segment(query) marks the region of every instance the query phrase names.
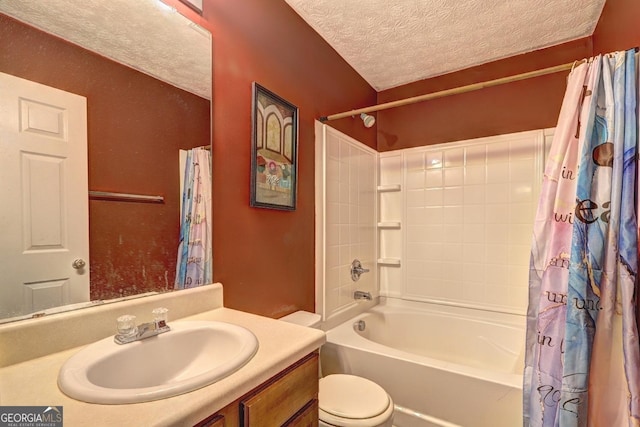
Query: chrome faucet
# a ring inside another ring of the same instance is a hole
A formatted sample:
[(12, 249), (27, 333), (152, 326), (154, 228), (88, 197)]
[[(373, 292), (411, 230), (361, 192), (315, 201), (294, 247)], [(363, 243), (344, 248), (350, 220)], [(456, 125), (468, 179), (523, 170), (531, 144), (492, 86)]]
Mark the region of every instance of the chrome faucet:
[(136, 326), (135, 322), (136, 317), (132, 315), (126, 315), (120, 316), (117, 320), (118, 333), (114, 337), (114, 342), (120, 345), (142, 340), (148, 338), (167, 332), (171, 330), (166, 321), (166, 317), (167, 309), (161, 308), (153, 309), (154, 321), (140, 324)]
[(369, 272), (371, 270), (363, 268), (361, 262), (357, 259), (356, 259), (352, 262), (350, 270), (351, 274), (351, 277), (353, 281), (358, 281), (360, 277), (361, 274)]
[(355, 291), (354, 294), (354, 299), (359, 300), (363, 299), (366, 300), (372, 300), (372, 296), (371, 296), (370, 292), (360, 291)]

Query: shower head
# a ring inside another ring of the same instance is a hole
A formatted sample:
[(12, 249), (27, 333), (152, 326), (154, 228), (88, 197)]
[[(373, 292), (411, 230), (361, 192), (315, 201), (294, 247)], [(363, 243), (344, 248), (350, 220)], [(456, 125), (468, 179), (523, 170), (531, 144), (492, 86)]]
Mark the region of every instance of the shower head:
[(360, 117), (363, 121), (365, 127), (367, 128), (371, 128), (375, 123), (375, 118), (372, 116), (361, 112)]

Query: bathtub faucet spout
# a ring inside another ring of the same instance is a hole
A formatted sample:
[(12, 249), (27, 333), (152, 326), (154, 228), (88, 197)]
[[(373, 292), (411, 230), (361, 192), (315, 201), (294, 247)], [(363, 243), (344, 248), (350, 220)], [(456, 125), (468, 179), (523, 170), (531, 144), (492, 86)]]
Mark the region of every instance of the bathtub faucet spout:
[(367, 300), (372, 300), (372, 296), (371, 296), (370, 292), (360, 291), (355, 291), (354, 294), (354, 299), (358, 300), (362, 299)]

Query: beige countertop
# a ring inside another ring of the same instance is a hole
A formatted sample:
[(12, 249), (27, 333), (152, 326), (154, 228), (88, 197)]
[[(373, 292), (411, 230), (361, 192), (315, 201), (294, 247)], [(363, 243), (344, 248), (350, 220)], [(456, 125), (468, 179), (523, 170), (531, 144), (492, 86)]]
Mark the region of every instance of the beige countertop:
[(64, 350), (0, 368), (0, 406), (63, 406), (63, 423), (64, 427), (108, 426), (191, 426), (232, 402), (306, 355), (320, 347), (326, 341), (324, 332), (222, 307), (206, 311), (177, 320), (213, 320), (226, 322), (242, 326), (252, 331), (259, 341), (259, 349), (253, 358), (243, 367), (231, 375), (213, 384), (185, 394), (152, 402), (120, 405), (105, 405), (85, 403), (68, 397), (59, 390), (57, 384), (58, 371), (64, 362), (84, 346)]

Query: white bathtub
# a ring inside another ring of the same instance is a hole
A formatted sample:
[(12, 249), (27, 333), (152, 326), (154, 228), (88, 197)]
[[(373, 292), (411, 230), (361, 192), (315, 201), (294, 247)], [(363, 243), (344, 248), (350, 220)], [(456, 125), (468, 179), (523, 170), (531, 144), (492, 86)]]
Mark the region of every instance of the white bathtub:
[[(321, 356), (323, 374), (350, 373), (371, 379), (381, 385), (392, 397), (396, 406), (394, 425), (401, 427), (514, 427), (522, 425), (522, 378), (525, 331), (524, 317), (483, 311), (390, 299), (382, 299), (382, 303), (327, 332), (327, 343), (322, 347)], [(353, 324), (363, 319), (366, 326), (363, 332), (356, 331)]]

